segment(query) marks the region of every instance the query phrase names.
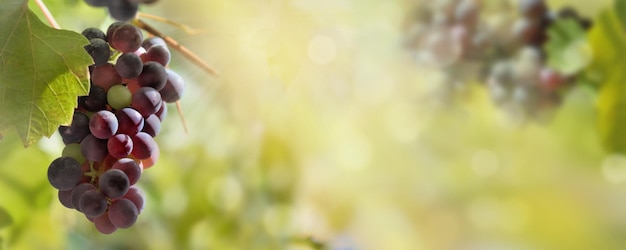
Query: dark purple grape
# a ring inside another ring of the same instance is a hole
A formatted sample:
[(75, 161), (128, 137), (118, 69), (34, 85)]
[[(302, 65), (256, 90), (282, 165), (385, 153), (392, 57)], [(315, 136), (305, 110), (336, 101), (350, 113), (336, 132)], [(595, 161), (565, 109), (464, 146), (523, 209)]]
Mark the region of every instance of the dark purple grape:
[(168, 111), (168, 109), (166, 103), (164, 102), (161, 106), (161, 107), (157, 112), (156, 114), (160, 121), (164, 121), (165, 117), (166, 118)]
[(139, 179), (141, 175), (142, 171), (141, 167), (140, 167), (139, 163), (132, 159), (128, 158), (121, 158), (112, 165), (112, 169), (118, 169), (124, 172), (128, 178), (129, 180), (130, 185), (134, 185)]
[(64, 191), (59, 190), (58, 193), (58, 198), (61, 204), (66, 207), (72, 209), (74, 208), (74, 204), (73, 206), (72, 201), (71, 194), (73, 189), (69, 189), (71, 190), (62, 190)]
[(153, 137), (155, 137), (160, 133), (161, 125), (161, 121), (156, 114), (153, 114), (146, 118), (145, 119), (144, 127), (142, 131), (147, 133)]
[(90, 44), (89, 44), (84, 47), (87, 52), (92, 58), (94, 60), (94, 64), (95, 66), (99, 66), (103, 65), (107, 63), (110, 56), (111, 56), (111, 52), (108, 44), (105, 40), (98, 38), (94, 38), (90, 40)]
[(81, 34), (87, 38), (89, 40), (96, 38), (98, 38), (106, 41), (106, 34), (101, 30), (97, 28), (91, 27), (84, 30), (83, 30)]
[(127, 228), (131, 226), (136, 222), (138, 215), (138, 210), (134, 203), (127, 199), (122, 198), (113, 201), (110, 206), (109, 211), (109, 217), (113, 225), (119, 228)]
[(138, 11), (138, 4), (134, 2), (131, 2), (127, 0), (110, 0), (107, 6), (110, 14), (114, 19), (121, 21), (128, 21), (133, 19), (136, 15)]
[(161, 96), (159, 92), (153, 88), (149, 87), (140, 87), (133, 95), (132, 100), (131, 107), (135, 109), (144, 117), (148, 117), (148, 116), (157, 112), (162, 104)]
[(51, 185), (55, 188), (63, 191), (70, 190), (76, 186), (80, 181), (82, 177), (82, 173), (81, 166), (75, 159), (68, 157), (61, 157), (56, 159), (49, 165), (48, 172), (48, 179)]
[(106, 198), (102, 193), (96, 190), (87, 190), (80, 196), (79, 201), (79, 205), (80, 211), (84, 213), (88, 217), (95, 218), (105, 213), (108, 206)]
[(134, 78), (140, 75), (142, 71), (143, 67), (143, 63), (140, 57), (133, 53), (124, 53), (116, 60), (115, 68), (118, 74), (123, 78), (129, 79)]
[[(140, 48), (142, 43), (143, 37), (142, 33), (138, 28), (131, 24), (125, 23), (116, 28), (112, 35), (112, 37), (108, 37), (110, 45), (114, 48), (123, 53), (133, 52)], [(126, 1), (122, 0), (120, 1)]]
[(102, 110), (106, 108), (107, 99), (106, 91), (100, 87), (95, 85), (91, 85), (89, 95), (87, 96), (82, 96), (78, 98), (78, 103), (79, 107), (91, 112), (96, 112)]
[(96, 190), (96, 188), (93, 184), (89, 183), (82, 183), (78, 185), (73, 189), (72, 190), (70, 195), (71, 203), (75, 209), (76, 208), (78, 211), (82, 211), (79, 206), (80, 197), (87, 191), (92, 190)]
[(159, 92), (164, 102), (172, 103), (177, 101), (181, 98), (184, 93), (185, 85), (184, 79), (180, 75), (174, 71), (169, 69), (166, 69), (167, 76), (167, 80), (164, 87)]
[(81, 152), (86, 159), (90, 161), (95, 161), (99, 162), (105, 159), (108, 154), (107, 145), (107, 140), (97, 138), (90, 134), (90, 135), (86, 136), (84, 140), (81, 143)]
[(81, 112), (75, 110), (73, 116), (72, 123), (68, 126), (59, 126), (58, 130), (65, 144), (80, 143), (89, 133), (89, 118)]
[(122, 108), (124, 109), (117, 110), (115, 114), (117, 118), (119, 123), (118, 134), (125, 134), (133, 136), (142, 130), (144, 125), (144, 119), (140, 113), (136, 110), (132, 108)]
[(99, 179), (98, 184), (101, 191), (108, 197), (113, 198), (117, 198), (121, 197), (126, 194), (130, 186), (130, 182), (128, 177), (122, 170), (116, 169), (109, 169), (102, 174)]
[(133, 138), (132, 136), (133, 142), (133, 151), (131, 155), (138, 159), (144, 160), (150, 158), (155, 151), (157, 150), (158, 146), (154, 140), (152, 136), (144, 132), (138, 132)]
[(162, 38), (154, 36), (155, 37), (150, 37), (145, 39), (142, 44), (142, 47), (146, 49), (146, 50), (153, 46), (154, 46), (158, 45), (167, 47), (167, 43)]
[(89, 124), (89, 128), (93, 136), (99, 139), (107, 139), (114, 135), (117, 132), (119, 125), (118, 121), (116, 117), (112, 112), (106, 110), (102, 110), (95, 113), (91, 116)]
[(134, 203), (138, 211), (138, 214), (142, 212), (144, 208), (145, 200), (143, 192), (138, 188), (134, 186), (130, 186), (129, 190), (125, 196), (123, 198), (127, 199)]
[(170, 61), (171, 57), (171, 54), (168, 48), (164, 46), (157, 45), (155, 46), (151, 46), (151, 47), (147, 49), (146, 53), (141, 56), (142, 60), (148, 62), (146, 61), (151, 61), (156, 62), (162, 65), (163, 66), (167, 66)]
[(141, 74), (137, 78), (137, 82), (139, 86), (144, 87), (150, 87), (158, 91), (162, 89), (165, 86), (168, 76), (165, 69), (162, 65), (157, 62), (148, 61), (144, 63), (143, 68)]
[(133, 146), (131, 137), (125, 134), (116, 134), (108, 139), (107, 148), (110, 155), (116, 158), (122, 158), (128, 156), (132, 151)]
[(116, 231), (117, 227), (113, 225), (109, 218), (108, 212), (105, 212), (105, 213), (95, 218), (94, 219), (94, 223), (95, 227), (100, 233), (105, 234), (110, 234)]
[(126, 24), (126, 22), (118, 21), (113, 23), (107, 28), (106, 36), (108, 38), (104, 40), (108, 41), (110, 44), (113, 34), (121, 25)]
[[(91, 75), (91, 79), (93, 84), (100, 87), (106, 91), (111, 87), (122, 83), (122, 78), (117, 72), (114, 65), (109, 63), (99, 66), (95, 67)], [(105, 99), (106, 101), (106, 94)]]

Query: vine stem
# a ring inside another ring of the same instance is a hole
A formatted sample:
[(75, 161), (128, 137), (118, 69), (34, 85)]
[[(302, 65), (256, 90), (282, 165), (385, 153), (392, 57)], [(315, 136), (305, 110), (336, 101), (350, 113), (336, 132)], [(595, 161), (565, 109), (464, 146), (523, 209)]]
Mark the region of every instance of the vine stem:
[(43, 0), (35, 0), (35, 1), (52, 27), (56, 29), (61, 29), (59, 25), (56, 21), (54, 17), (43, 2)]
[(202, 59), (185, 47), (172, 38), (163, 34), (137, 17), (134, 21), (135, 25), (145, 30), (149, 33), (153, 35), (161, 38), (170, 46), (176, 49), (182, 53), (186, 57), (198, 66), (214, 77), (219, 77), (220, 73), (215, 69), (202, 60)]
[(139, 12), (137, 16), (149, 19), (150, 19), (164, 23), (177, 27), (181, 29), (186, 33), (190, 35), (195, 35), (204, 32), (204, 30), (198, 30), (181, 23), (173, 21), (169, 19), (154, 15), (149, 14), (147, 13)]

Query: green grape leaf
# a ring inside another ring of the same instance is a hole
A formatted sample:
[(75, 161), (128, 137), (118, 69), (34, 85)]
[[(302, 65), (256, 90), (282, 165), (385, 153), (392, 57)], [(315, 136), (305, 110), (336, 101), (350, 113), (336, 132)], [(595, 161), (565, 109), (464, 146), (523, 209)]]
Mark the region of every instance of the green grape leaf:
[(611, 152), (626, 153), (626, 73), (623, 68), (626, 63), (626, 36), (622, 33), (623, 28), (615, 12), (610, 9), (601, 13), (597, 17), (593, 27), (589, 34), (589, 41), (594, 57), (593, 61), (587, 70), (587, 74), (594, 74), (596, 83), (599, 88), (599, 98), (597, 103), (598, 113), (598, 125), (604, 146)]
[(37, 141), (43, 136), (51, 136), (59, 125), (71, 123), (73, 110), (76, 106), (78, 96), (88, 94), (89, 84), (88, 66), (94, 62), (84, 48), (89, 42), (81, 35), (72, 31), (52, 29), (40, 21), (33, 12), (28, 9), (27, 0), (4, 0), (0, 7), (0, 134), (3, 134), (14, 127), (25, 148)]
[(585, 30), (574, 19), (566, 19), (562, 20), (559, 20), (552, 24), (547, 32), (548, 32), (549, 39), (545, 47), (546, 54), (548, 55), (547, 62), (549, 67), (567, 75), (573, 74), (585, 68), (590, 62), (592, 57), (591, 50), (586, 40)]

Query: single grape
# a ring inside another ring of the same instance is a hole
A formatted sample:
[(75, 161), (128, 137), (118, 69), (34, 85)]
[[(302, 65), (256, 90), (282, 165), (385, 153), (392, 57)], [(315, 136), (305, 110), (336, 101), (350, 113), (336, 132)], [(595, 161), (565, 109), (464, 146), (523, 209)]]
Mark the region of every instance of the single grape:
[(94, 223), (95, 227), (100, 233), (105, 234), (110, 234), (116, 231), (117, 227), (110, 221), (108, 212), (105, 212), (105, 213), (95, 218), (94, 219)]
[(132, 100), (131, 107), (137, 110), (144, 117), (148, 117), (148, 116), (157, 112), (162, 104), (161, 94), (156, 90), (150, 87), (142, 87), (136, 91), (133, 95)]
[(115, 66), (117, 73), (123, 78), (129, 79), (134, 78), (140, 75), (142, 71), (143, 67), (143, 63), (141, 58), (137, 55), (133, 53), (123, 53), (117, 60)]
[(131, 155), (138, 159), (147, 159), (151, 157), (158, 147), (157, 143), (154, 141), (153, 137), (148, 134), (144, 132), (140, 132), (132, 137), (133, 143), (133, 150)]
[(89, 118), (85, 115), (79, 111), (75, 110), (73, 115), (72, 122), (69, 126), (59, 126), (58, 130), (65, 144), (80, 143), (89, 133)]
[(69, 189), (71, 190), (59, 190), (58, 193), (58, 198), (61, 204), (66, 207), (72, 209), (74, 208), (74, 205), (72, 203), (71, 194), (73, 189)]
[(89, 183), (82, 183), (78, 185), (73, 189), (72, 190), (70, 196), (72, 206), (78, 210), (78, 211), (82, 211), (79, 206), (80, 197), (87, 191), (91, 190), (95, 190), (97, 189), (93, 184)]
[(87, 96), (80, 96), (78, 99), (78, 105), (79, 107), (91, 112), (96, 112), (102, 110), (106, 108), (106, 91), (102, 88), (98, 86), (91, 85), (89, 95)]
[(80, 181), (82, 177), (81, 164), (74, 159), (69, 157), (61, 157), (56, 159), (49, 165), (48, 172), (48, 179), (51, 185), (55, 188), (62, 191), (66, 190), (70, 190), (76, 186)]
[(106, 34), (101, 30), (97, 28), (91, 27), (84, 30), (83, 30), (81, 34), (87, 38), (89, 40), (96, 38), (98, 38), (106, 41)]
[[(122, 83), (122, 79), (115, 69), (114, 65), (109, 63), (99, 66), (95, 67), (91, 75), (91, 79), (93, 84), (100, 87), (106, 91), (112, 86), (117, 85)], [(106, 99), (106, 94), (105, 97)]]
[(116, 158), (122, 158), (128, 156), (132, 151), (133, 146), (131, 137), (127, 135), (123, 134), (116, 134), (108, 139), (107, 148), (110, 155)]
[(134, 203), (138, 211), (138, 214), (142, 212), (144, 208), (144, 203), (145, 201), (143, 192), (137, 187), (133, 186), (132, 185), (129, 189), (129, 190), (125, 196), (122, 197), (126, 199), (127, 199)]
[(167, 80), (164, 87), (159, 91), (163, 100), (164, 101), (170, 103), (176, 102), (181, 98), (184, 93), (185, 85), (184, 79), (180, 75), (174, 71), (169, 69), (166, 69), (167, 76)]
[(155, 165), (158, 160), (158, 159), (160, 156), (160, 150), (158, 146), (155, 142), (155, 146), (149, 158), (145, 159), (141, 159), (142, 167), (142, 169), (147, 169)]
[(121, 158), (113, 164), (112, 169), (118, 169), (124, 172), (128, 178), (129, 180), (130, 185), (134, 185), (139, 179), (141, 175), (142, 171), (142, 170), (138, 162), (130, 158)]
[(107, 139), (116, 133), (118, 129), (119, 125), (118, 121), (116, 117), (112, 112), (106, 110), (102, 110), (93, 114), (90, 120), (89, 124), (89, 128), (93, 136), (99, 139)]
[(150, 37), (145, 39), (142, 44), (142, 47), (147, 50), (148, 49), (153, 46), (154, 46), (158, 45), (167, 47), (167, 43), (161, 37), (153, 36), (155, 37)]
[(142, 87), (150, 87), (158, 91), (162, 89), (165, 86), (168, 76), (164, 67), (160, 64), (156, 62), (149, 61), (144, 63), (143, 68), (141, 74), (137, 78), (138, 84)]
[(122, 198), (113, 201), (110, 206), (109, 211), (109, 217), (113, 225), (119, 228), (127, 228), (131, 226), (136, 222), (138, 215), (138, 210), (134, 203), (127, 199)]
[[(136, 27), (129, 23), (125, 23), (116, 28), (112, 35), (109, 39), (110, 45), (114, 48), (123, 53), (133, 52), (140, 48), (143, 40), (143, 36), (140, 30)], [(122, 0), (120, 1), (126, 1)]]
[(151, 61), (156, 62), (162, 65), (163, 66), (168, 66), (166, 65), (170, 62), (171, 56), (171, 54), (168, 48), (164, 46), (156, 45), (158, 46), (151, 46), (151, 47), (147, 49), (146, 53), (141, 56), (142, 61), (145, 62)]
[(131, 2), (127, 0), (110, 0), (107, 6), (110, 14), (114, 19), (121, 21), (128, 21), (133, 19), (136, 15), (138, 11), (138, 4), (134, 2)]
[(70, 157), (76, 160), (77, 162), (82, 163), (86, 160), (84, 156), (82, 155), (81, 151), (81, 147), (79, 143), (70, 143), (65, 146), (62, 152), (62, 156), (65, 157)]
[(545, 67), (543, 68), (542, 68), (539, 74), (540, 84), (541, 87), (544, 91), (549, 92), (554, 92), (558, 90), (560, 88), (566, 83), (565, 78), (564, 76), (555, 70)]
[(108, 197), (113, 198), (117, 198), (121, 197), (126, 194), (130, 186), (130, 182), (128, 177), (122, 170), (116, 169), (109, 169), (102, 174), (99, 179), (98, 184), (101, 191)]
[(132, 97), (132, 93), (125, 86), (121, 85), (114, 85), (108, 90), (107, 95), (107, 100), (110, 106), (114, 109), (120, 109), (131, 106)]
[(81, 152), (86, 159), (90, 161), (94, 161), (99, 162), (105, 159), (108, 154), (107, 145), (107, 140), (99, 139), (90, 134), (81, 142)]
[(96, 190), (87, 190), (80, 196), (79, 201), (79, 205), (80, 211), (84, 213), (88, 217), (94, 218), (104, 214), (108, 206), (106, 198), (102, 193)]
[(108, 38), (104, 40), (108, 41), (110, 43), (114, 32), (122, 25), (126, 24), (127, 23), (122, 21), (118, 21), (113, 23), (107, 28), (106, 36)]
[(144, 125), (144, 119), (140, 113), (136, 110), (132, 108), (124, 108), (117, 110), (115, 114), (117, 118), (119, 123), (119, 127), (118, 132), (120, 134), (125, 134), (133, 136), (142, 130)]
[(160, 121), (164, 121), (165, 117), (166, 118), (168, 111), (168, 109), (166, 103), (164, 102), (161, 106), (161, 107), (157, 112), (156, 114)]
[(147, 133), (153, 137), (155, 137), (160, 133), (161, 125), (161, 121), (156, 114), (152, 114), (146, 118), (145, 119), (144, 127), (142, 131)]
[(100, 66), (106, 64), (111, 54), (108, 43), (104, 40), (99, 38), (94, 38), (90, 40), (90, 44), (89, 44), (84, 47), (85, 49), (92, 58), (94, 61), (94, 65), (96, 66)]

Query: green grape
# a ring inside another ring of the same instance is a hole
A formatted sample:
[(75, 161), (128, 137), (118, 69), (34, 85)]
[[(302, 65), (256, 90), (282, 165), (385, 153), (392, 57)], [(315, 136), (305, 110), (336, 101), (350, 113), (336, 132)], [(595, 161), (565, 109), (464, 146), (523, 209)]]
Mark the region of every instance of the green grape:
[(74, 159), (80, 163), (82, 163), (86, 160), (81, 151), (81, 147), (79, 143), (70, 143), (65, 146), (62, 152), (62, 156), (65, 157), (70, 157)]
[(121, 85), (115, 85), (110, 88), (107, 93), (107, 100), (110, 106), (115, 109), (121, 109), (130, 106), (132, 99), (132, 95), (130, 91), (125, 86)]

